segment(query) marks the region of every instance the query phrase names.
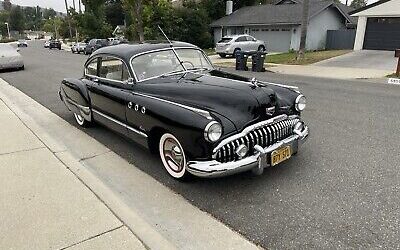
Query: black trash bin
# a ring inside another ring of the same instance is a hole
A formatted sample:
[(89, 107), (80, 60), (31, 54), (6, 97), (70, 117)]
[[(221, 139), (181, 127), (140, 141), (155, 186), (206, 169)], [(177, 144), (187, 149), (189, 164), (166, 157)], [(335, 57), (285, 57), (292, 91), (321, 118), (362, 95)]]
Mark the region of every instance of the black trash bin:
[(248, 54), (242, 51), (237, 51), (235, 55), (236, 61), (236, 70), (248, 71), (247, 62), (248, 58)]
[(255, 72), (264, 72), (265, 70), (264, 66), (265, 58), (267, 53), (265, 52), (258, 51), (252, 55), (252, 71)]

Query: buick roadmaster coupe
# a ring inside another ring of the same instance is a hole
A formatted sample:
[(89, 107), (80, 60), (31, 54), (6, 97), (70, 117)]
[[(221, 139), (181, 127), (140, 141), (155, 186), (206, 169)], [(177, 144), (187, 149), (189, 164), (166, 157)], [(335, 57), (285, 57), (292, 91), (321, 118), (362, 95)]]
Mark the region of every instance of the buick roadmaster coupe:
[(128, 137), (159, 155), (163, 165), (169, 175), (177, 179), (192, 175), (203, 177), (221, 176), (250, 170), (260, 175), (266, 167), (274, 166), (288, 159), (298, 152), (300, 146), (308, 136), (309, 130), (301, 118), (301, 112), (306, 108), (306, 98), (295, 87), (259, 81), (224, 72), (216, 69), (202, 50), (191, 44), (180, 42), (147, 42), (139, 44), (124, 44), (102, 48), (94, 52), (87, 60), (84, 66), (84, 76), (80, 79), (67, 78), (62, 81), (59, 94), (61, 99), (74, 116), (79, 126), (86, 126), (96, 122)]

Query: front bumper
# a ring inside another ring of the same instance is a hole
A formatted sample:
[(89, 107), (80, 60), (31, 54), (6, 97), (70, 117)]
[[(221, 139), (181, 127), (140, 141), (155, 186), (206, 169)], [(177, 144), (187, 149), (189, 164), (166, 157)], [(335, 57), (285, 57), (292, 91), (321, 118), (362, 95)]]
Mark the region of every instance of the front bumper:
[[(264, 168), (269, 166), (269, 164), (259, 164), (260, 159), (263, 159), (273, 152), (275, 150), (284, 146), (290, 145), (292, 150), (292, 155), (298, 152), (299, 146), (303, 144), (307, 139), (309, 134), (309, 130), (307, 126), (304, 126), (303, 131), (296, 133), (276, 143), (265, 148), (262, 148), (256, 144), (255, 148), (258, 148), (256, 154), (247, 157), (237, 161), (229, 162), (225, 163), (221, 163), (215, 160), (207, 161), (192, 161), (188, 162), (187, 167), (187, 171), (192, 174), (196, 176), (203, 177), (218, 177), (230, 175), (237, 173), (243, 172), (254, 169), (259, 173), (262, 173), (263, 169)], [(267, 162), (264, 159), (263, 162)]]

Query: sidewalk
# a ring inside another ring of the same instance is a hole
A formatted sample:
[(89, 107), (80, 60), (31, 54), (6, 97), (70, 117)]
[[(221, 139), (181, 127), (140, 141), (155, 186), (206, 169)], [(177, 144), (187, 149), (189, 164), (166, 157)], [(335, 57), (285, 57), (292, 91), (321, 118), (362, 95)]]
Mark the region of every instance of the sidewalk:
[(74, 127), (29, 97), (0, 78), (0, 222), (0, 249), (59, 249), (71, 247), (81, 249), (229, 249), (259, 249), (258, 247), (211, 216), (192, 205), (181, 196), (163, 185), (79, 129)]
[(329, 67), (313, 65), (273, 65), (275, 66), (265, 68), (268, 70), (276, 73), (293, 75), (297, 75), (313, 77), (329, 78), (340, 79), (362, 79), (381, 78), (394, 72), (387, 70), (359, 69), (361, 68), (336, 67)]
[(75, 176), (41, 140), (38, 136), (34, 134), (0, 98), (0, 200), (0, 249), (146, 249), (141, 242), (110, 210), (96, 195)]

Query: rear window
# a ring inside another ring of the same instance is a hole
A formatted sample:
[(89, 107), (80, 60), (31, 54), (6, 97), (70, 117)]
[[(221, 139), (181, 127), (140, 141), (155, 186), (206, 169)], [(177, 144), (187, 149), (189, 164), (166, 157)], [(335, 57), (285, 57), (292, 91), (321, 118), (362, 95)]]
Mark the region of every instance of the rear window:
[(229, 38), (225, 37), (226, 38), (222, 38), (219, 42), (220, 43), (226, 43), (231, 41), (232, 39), (233, 38)]

